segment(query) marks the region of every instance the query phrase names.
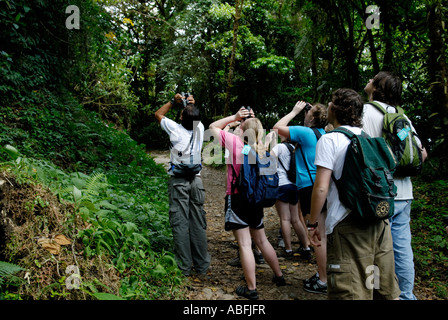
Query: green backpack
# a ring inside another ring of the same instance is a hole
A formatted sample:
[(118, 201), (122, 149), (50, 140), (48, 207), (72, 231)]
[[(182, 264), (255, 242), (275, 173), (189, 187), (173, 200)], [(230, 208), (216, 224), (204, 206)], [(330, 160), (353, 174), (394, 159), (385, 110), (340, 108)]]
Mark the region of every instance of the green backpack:
[(384, 114), (383, 127), (383, 137), (392, 149), (394, 155), (399, 163), (396, 169), (395, 176), (401, 177), (410, 176), (415, 176), (419, 174), (422, 168), (422, 154), (415, 138), (416, 134), (412, 131), (410, 122), (404, 115), (404, 110), (400, 107), (395, 107), (397, 111), (396, 113), (388, 113), (377, 101), (368, 103), (374, 106)]
[(397, 188), (394, 183), (393, 176), (396, 166), (396, 160), (385, 140), (381, 137), (372, 138), (364, 132), (360, 135), (356, 135), (346, 128), (340, 127), (329, 133), (339, 132), (345, 134), (351, 141), (347, 149), (342, 174), (339, 180), (335, 179), (334, 174), (332, 177), (338, 189), (340, 201), (355, 214), (364, 220), (369, 221), (377, 221), (390, 218), (394, 212), (394, 200)]

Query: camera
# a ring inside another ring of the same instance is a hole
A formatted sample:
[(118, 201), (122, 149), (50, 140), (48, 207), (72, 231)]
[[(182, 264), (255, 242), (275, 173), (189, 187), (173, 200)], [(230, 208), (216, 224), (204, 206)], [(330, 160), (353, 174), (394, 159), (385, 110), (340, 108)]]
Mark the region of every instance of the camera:
[(307, 113), (309, 110), (311, 110), (312, 107), (311, 104), (307, 103), (306, 104), (304, 108)]
[(246, 120), (252, 117), (251, 113), (250, 115), (251, 107), (249, 106), (241, 106), (244, 108), (248, 111), (249, 111), (249, 116), (243, 119)]
[(190, 93), (188, 92), (184, 93), (184, 92), (181, 93), (182, 97), (182, 101), (184, 109), (189, 103), (188, 100), (188, 98), (190, 95)]

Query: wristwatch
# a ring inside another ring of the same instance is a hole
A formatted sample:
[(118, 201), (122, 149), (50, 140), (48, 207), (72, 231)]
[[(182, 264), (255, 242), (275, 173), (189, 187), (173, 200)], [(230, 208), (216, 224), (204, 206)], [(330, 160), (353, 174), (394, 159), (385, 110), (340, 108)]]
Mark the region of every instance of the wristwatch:
[(309, 231), (313, 230), (318, 226), (318, 222), (317, 221), (313, 224), (309, 224), (311, 223), (307, 222), (307, 227)]
[(172, 105), (175, 105), (175, 98), (173, 97), (170, 102), (171, 102)]

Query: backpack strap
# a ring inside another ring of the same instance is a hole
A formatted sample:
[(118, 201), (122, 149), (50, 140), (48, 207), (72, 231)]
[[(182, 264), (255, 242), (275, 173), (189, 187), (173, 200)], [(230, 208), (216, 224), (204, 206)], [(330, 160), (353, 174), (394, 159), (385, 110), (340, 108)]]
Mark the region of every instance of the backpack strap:
[[(237, 176), (236, 171), (234, 167), (234, 165), (236, 162), (236, 155), (233, 153), (236, 153), (236, 142), (234, 138), (233, 140), (233, 148), (231, 156), (232, 156), (231, 162), (230, 166), (231, 166), (233, 172), (231, 184), (231, 191), (233, 195), (234, 193), (234, 192), (237, 187), (237, 181), (239, 177)], [(229, 151), (229, 155), (230, 157), (230, 153)], [(241, 170), (241, 168), (239, 169)], [(241, 171), (239, 172), (241, 173)]]
[[(379, 103), (376, 101), (370, 101), (366, 103), (372, 105), (384, 114), (386, 114), (388, 113), (386, 109)], [(396, 113), (400, 114), (404, 114), (404, 109), (399, 106), (389, 106), (392, 107), (396, 110)]]
[[(337, 132), (345, 134), (349, 139), (351, 139), (355, 136), (357, 135), (353, 133), (353, 132), (346, 128), (342, 127), (339, 127), (327, 133), (332, 133)], [(361, 133), (362, 136), (366, 138), (368, 138), (370, 137), (366, 132), (362, 130)]]
[(322, 135), (320, 131), (315, 127), (313, 127), (311, 128), (316, 136), (317, 140), (319, 140), (319, 139)]
[[(286, 146), (288, 149), (290, 153), (291, 154), (292, 154), (294, 150), (291, 144), (292, 143), (286, 142), (282, 142), (282, 144), (286, 145)], [(278, 159), (281, 165), (285, 171), (286, 172), (288, 171), (282, 162), (279, 156)]]
[[(338, 132), (346, 135), (350, 140), (355, 136), (357, 135), (348, 129), (341, 126), (327, 133), (336, 133)], [(333, 171), (332, 173), (332, 178), (335, 184), (338, 185), (338, 180), (335, 178), (334, 173)], [(361, 133), (362, 136), (367, 138), (370, 136), (362, 130)]]

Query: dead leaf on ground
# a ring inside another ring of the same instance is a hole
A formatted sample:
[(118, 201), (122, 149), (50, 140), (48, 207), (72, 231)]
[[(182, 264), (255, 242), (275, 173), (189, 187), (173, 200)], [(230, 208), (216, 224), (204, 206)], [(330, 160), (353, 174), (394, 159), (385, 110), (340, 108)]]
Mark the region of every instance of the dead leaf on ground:
[(70, 239), (65, 236), (61, 234), (59, 234), (54, 237), (55, 242), (59, 244), (60, 245), (70, 245), (72, 243)]
[(58, 254), (60, 253), (61, 245), (66, 245), (71, 244), (71, 240), (61, 234), (58, 234), (52, 239), (46, 237), (42, 237), (37, 240), (38, 244), (40, 244), (43, 248), (47, 250), (51, 253), (54, 254)]
[(56, 243), (52, 242), (47, 242), (42, 244), (42, 247), (50, 252), (50, 253), (55, 254), (59, 254), (60, 252), (60, 245)]

